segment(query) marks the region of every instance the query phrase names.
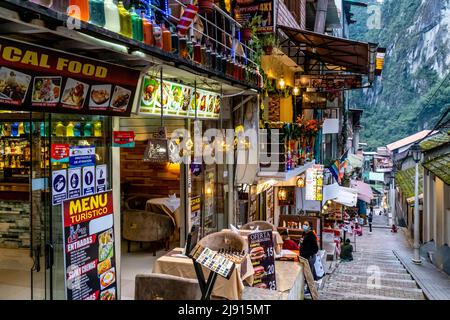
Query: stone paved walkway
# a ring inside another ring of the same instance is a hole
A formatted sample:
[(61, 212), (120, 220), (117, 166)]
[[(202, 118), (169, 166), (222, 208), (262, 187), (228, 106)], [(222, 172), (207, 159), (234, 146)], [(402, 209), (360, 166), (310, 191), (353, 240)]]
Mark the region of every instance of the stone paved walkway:
[(353, 247), (355, 251), (353, 255), (355, 259), (351, 262), (342, 262), (337, 267), (324, 281), (323, 288), (319, 291), (321, 300), (339, 300), (343, 299), (352, 300), (426, 300), (423, 292), (394, 253), (394, 249), (400, 250), (402, 249), (406, 250), (407, 245), (401, 233), (393, 234), (387, 227), (387, 217), (383, 216), (375, 216), (373, 232), (369, 234), (369, 228), (364, 228), (362, 237), (356, 237), (356, 245), (354, 242), (355, 237), (351, 237)]

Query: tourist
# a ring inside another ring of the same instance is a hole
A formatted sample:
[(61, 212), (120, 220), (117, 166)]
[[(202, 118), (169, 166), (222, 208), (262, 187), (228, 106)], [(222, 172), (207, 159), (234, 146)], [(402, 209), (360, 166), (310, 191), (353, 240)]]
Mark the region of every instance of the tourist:
[(313, 231), (313, 226), (307, 221), (305, 221), (302, 226), (303, 232), (303, 239), (301, 245), (300, 252), (300, 256), (308, 260), (309, 260), (315, 256), (319, 249), (318, 247), (317, 238)]
[(351, 244), (350, 243), (350, 239), (346, 239), (345, 243), (342, 245), (341, 250), (340, 257), (341, 261), (343, 261), (348, 262), (353, 260), (352, 251), (353, 253), (353, 248)]
[(369, 213), (368, 218), (369, 229), (369, 233), (372, 233), (372, 227), (373, 217), (373, 213), (371, 213), (373, 212)]
[(281, 231), (280, 234), (283, 240), (283, 244), (282, 249), (287, 250), (293, 250), (298, 251), (299, 249), (299, 245), (294, 241), (289, 238), (289, 234), (287, 229), (285, 229)]

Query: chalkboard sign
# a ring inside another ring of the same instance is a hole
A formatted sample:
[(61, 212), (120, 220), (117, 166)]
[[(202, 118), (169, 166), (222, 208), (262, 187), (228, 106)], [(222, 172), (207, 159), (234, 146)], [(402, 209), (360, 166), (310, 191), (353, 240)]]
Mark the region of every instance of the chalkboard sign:
[(167, 139), (152, 138), (148, 140), (148, 142), (144, 156), (144, 160), (157, 163), (161, 163), (168, 162), (169, 159), (168, 154), (168, 144)]
[(256, 231), (258, 232), (253, 232), (248, 235), (248, 240), (250, 257), (254, 270), (254, 277), (253, 286), (255, 287), (273, 290), (276, 290), (275, 262), (274, 255), (274, 249), (272, 237), (272, 231)]

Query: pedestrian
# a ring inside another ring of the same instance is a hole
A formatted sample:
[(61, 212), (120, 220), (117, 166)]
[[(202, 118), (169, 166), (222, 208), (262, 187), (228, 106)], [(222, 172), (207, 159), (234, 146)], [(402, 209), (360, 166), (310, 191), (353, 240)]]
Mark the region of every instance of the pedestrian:
[(363, 235), (362, 230), (362, 228), (360, 224), (359, 223), (355, 223), (354, 231), (357, 236), (361, 236)]
[(369, 229), (369, 233), (372, 233), (372, 228), (373, 216), (372, 212), (370, 213), (369, 213), (368, 217)]
[(313, 226), (308, 221), (304, 221), (302, 228), (303, 230), (303, 237), (302, 242), (300, 248), (300, 256), (308, 260), (309, 260), (315, 256), (319, 249), (318, 247), (317, 238), (313, 231)]
[(398, 228), (397, 228), (395, 224), (393, 224), (391, 230), (391, 232), (396, 233), (397, 233)]
[(345, 243), (342, 246), (340, 256), (341, 261), (343, 261), (348, 262), (353, 260), (352, 251), (353, 253), (353, 248), (351, 244), (349, 243), (351, 242), (350, 239), (346, 239)]
[(285, 229), (281, 231), (280, 234), (283, 240), (283, 244), (282, 249), (287, 250), (292, 250), (299, 251), (299, 245), (294, 241), (289, 238), (289, 234), (287, 229)]

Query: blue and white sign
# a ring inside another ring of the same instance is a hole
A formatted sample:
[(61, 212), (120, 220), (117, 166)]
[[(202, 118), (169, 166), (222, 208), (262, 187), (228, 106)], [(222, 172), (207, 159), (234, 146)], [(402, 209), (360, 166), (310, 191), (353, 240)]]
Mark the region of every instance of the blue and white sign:
[(88, 195), (95, 194), (95, 166), (88, 166), (82, 168), (83, 184), (83, 195)]
[(96, 166), (96, 189), (97, 193), (104, 192), (107, 190), (107, 165), (105, 164), (101, 165)]
[(67, 197), (67, 171), (65, 170), (58, 170), (52, 172), (52, 204), (54, 205), (58, 205), (62, 203)]
[(70, 147), (69, 158), (69, 164), (71, 168), (76, 167), (95, 166), (96, 162), (95, 150), (95, 146), (72, 146), (74, 147)]
[(68, 171), (68, 198), (71, 199), (76, 198), (81, 196), (82, 187), (81, 174), (81, 168), (70, 168)]

